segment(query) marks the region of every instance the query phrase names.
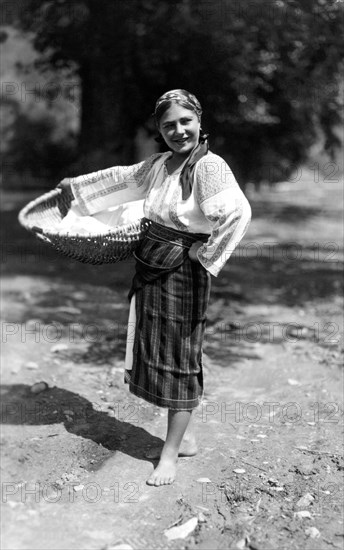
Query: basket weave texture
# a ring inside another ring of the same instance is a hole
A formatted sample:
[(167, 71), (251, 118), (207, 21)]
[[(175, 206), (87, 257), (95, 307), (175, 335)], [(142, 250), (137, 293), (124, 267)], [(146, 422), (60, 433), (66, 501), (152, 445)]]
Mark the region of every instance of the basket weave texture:
[(100, 235), (80, 235), (72, 233), (59, 234), (59, 224), (70, 208), (71, 198), (63, 189), (57, 188), (41, 196), (27, 204), (20, 212), (18, 218), (22, 226), (33, 233), (60, 253), (83, 263), (99, 264), (114, 263), (129, 258), (135, 250), (149, 228), (150, 221), (145, 218), (139, 219), (135, 222), (110, 228), (108, 233)]

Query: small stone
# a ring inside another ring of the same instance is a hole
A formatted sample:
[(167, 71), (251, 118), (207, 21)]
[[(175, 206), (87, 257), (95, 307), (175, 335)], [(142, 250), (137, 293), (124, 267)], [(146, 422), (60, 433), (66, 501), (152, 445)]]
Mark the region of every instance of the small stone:
[(314, 498), (310, 493), (306, 493), (303, 497), (302, 496), (296, 504), (296, 506), (301, 507), (306, 507), (310, 505), (313, 500), (314, 502)]
[(74, 491), (77, 492), (82, 491), (84, 487), (85, 486), (81, 484), (79, 485), (75, 485), (73, 488)]
[(289, 378), (288, 380), (288, 384), (294, 386), (300, 385), (300, 382), (294, 379)]
[(71, 410), (67, 409), (62, 411), (64, 412), (63, 413), (66, 415), (74, 416), (72, 415), (76, 414)]
[(30, 392), (34, 394), (38, 394), (42, 392), (47, 390), (49, 387), (47, 383), (43, 381), (41, 382), (39, 382), (32, 385), (30, 389)]
[(201, 511), (198, 515), (198, 522), (201, 523), (205, 523), (207, 520), (205, 516)]
[(26, 368), (32, 370), (36, 370), (40, 367), (39, 366), (37, 363), (33, 362), (29, 362), (24, 365), (25, 367)]
[(243, 550), (247, 547), (246, 542), (246, 538), (242, 538), (244, 539), (240, 539), (236, 544), (235, 548), (239, 550)]
[(212, 483), (210, 479), (205, 477), (203, 478), (201, 478), (197, 479), (197, 482), (200, 483)]
[(171, 528), (165, 531), (164, 534), (167, 538), (169, 540), (184, 539), (192, 533), (196, 527), (198, 523), (197, 517), (193, 517), (185, 523), (181, 525)]
[(303, 511), (295, 512), (294, 515), (295, 518), (300, 519), (312, 519), (312, 516), (310, 512), (306, 510)]
[(238, 474), (242, 474), (246, 472), (246, 470), (244, 469), (239, 468), (235, 469), (232, 471)]
[(58, 343), (51, 347), (50, 351), (54, 353), (56, 353), (60, 351), (64, 351), (68, 349), (70, 347), (66, 344), (62, 343)]
[(305, 532), (306, 535), (312, 538), (319, 538), (321, 535), (319, 531), (316, 527), (310, 527), (306, 529)]

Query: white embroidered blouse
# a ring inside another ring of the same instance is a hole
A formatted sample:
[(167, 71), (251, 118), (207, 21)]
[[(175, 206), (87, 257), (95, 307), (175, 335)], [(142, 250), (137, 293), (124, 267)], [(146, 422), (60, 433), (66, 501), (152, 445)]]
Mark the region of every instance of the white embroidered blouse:
[(72, 178), (71, 188), (80, 209), (84, 215), (91, 215), (111, 207), (135, 200), (144, 199), (144, 216), (163, 225), (187, 232), (210, 234), (209, 239), (199, 248), (197, 255), (200, 262), (211, 274), (216, 277), (244, 235), (251, 219), (251, 208), (227, 163), (219, 156), (210, 152), (197, 162), (191, 195), (187, 200), (182, 201), (182, 189), (179, 181), (181, 168), (169, 176), (165, 162), (173, 153), (154, 154), (144, 161), (130, 166), (117, 166)]

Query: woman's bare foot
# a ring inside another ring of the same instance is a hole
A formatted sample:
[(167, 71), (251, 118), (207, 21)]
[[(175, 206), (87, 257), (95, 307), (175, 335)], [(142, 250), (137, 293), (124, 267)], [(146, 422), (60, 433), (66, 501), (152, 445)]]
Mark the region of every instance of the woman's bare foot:
[[(196, 455), (198, 451), (196, 440), (185, 440), (181, 445), (181, 447), (178, 453), (178, 457), (191, 457)], [(162, 447), (154, 447), (145, 453), (145, 457), (149, 459), (159, 459), (162, 451)]]
[[(168, 422), (166, 440), (161, 453), (159, 464), (147, 481), (148, 485), (158, 486), (171, 484), (175, 480), (177, 463), (180, 447), (182, 452), (183, 448), (181, 444), (183, 440), (185, 432), (191, 418), (192, 411), (186, 410), (173, 410), (169, 409), (168, 416)], [(192, 432), (185, 436), (184, 443), (192, 441), (196, 445), (196, 440)], [(193, 450), (189, 448), (189, 455), (198, 451), (194, 446)], [(154, 455), (159, 456), (159, 452)]]
[(176, 474), (176, 460), (170, 459), (161, 459), (157, 467), (149, 478), (146, 482), (149, 486), (150, 485), (158, 486), (171, 484), (174, 482)]

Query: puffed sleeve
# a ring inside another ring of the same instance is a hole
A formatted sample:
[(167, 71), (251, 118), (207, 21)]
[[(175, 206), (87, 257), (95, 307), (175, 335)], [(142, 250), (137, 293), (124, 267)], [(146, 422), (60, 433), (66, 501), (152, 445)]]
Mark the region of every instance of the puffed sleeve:
[(160, 156), (160, 154), (154, 154), (144, 161), (130, 166), (116, 166), (70, 179), (72, 192), (81, 211), (85, 215), (91, 215), (108, 208), (122, 204), (126, 202), (139, 200), (145, 198), (147, 191), (149, 182), (147, 177), (154, 163)]
[(227, 163), (220, 156), (209, 153), (200, 160), (196, 168), (196, 191), (200, 208), (212, 227), (212, 232), (207, 242), (198, 249), (197, 254), (199, 261), (212, 275), (217, 276), (246, 232), (251, 218), (251, 208)]

